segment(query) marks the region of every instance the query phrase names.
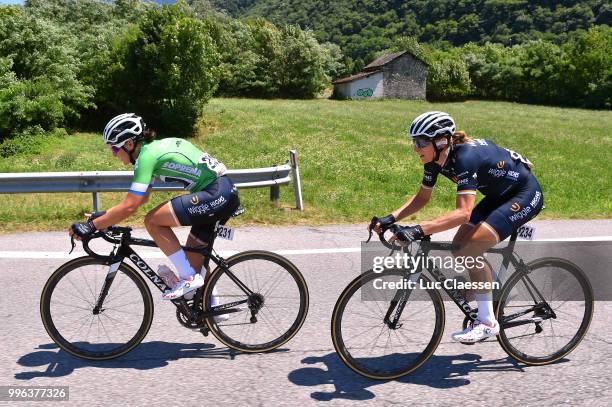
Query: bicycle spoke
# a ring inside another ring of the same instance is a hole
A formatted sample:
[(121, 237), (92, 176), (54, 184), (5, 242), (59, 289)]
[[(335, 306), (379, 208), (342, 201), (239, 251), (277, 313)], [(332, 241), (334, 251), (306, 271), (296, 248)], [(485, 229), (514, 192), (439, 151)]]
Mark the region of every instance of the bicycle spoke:
[[(582, 324), (586, 318), (591, 318), (587, 313), (592, 311), (587, 302), (592, 296), (589, 292), (582, 273), (561, 260), (556, 265), (554, 260), (547, 260), (546, 263), (541, 263), (531, 267), (530, 277), (533, 284), (532, 288), (535, 292), (546, 293), (546, 298), (542, 298), (534, 308), (518, 300), (519, 304), (503, 303), (504, 315), (516, 314), (511, 309), (523, 308), (527, 312), (525, 316), (534, 319), (534, 323), (526, 323), (522, 329), (517, 326), (503, 328), (504, 333), (500, 338), (505, 349), (510, 355), (518, 358), (522, 361), (535, 364), (552, 363), (571, 351), (585, 334), (587, 325)], [(517, 296), (507, 293), (505, 301), (509, 302), (521, 297), (521, 287), (518, 282), (522, 285), (526, 284), (523, 277), (516, 279), (511, 284), (516, 284)], [(549, 314), (550, 310), (554, 312), (555, 317)], [(536, 318), (540, 318), (540, 322), (536, 322)], [(515, 289), (509, 286), (508, 290)]]
[(84, 310), (90, 312), (92, 311), (93, 307), (89, 308), (81, 307), (75, 305), (63, 303), (59, 301), (55, 300), (54, 302), (54, 306), (56, 304), (62, 305), (67, 307), (76, 308), (82, 310)]
[(79, 270), (81, 274), (82, 279), (85, 283), (92, 297), (92, 298), (96, 298), (96, 294), (93, 291), (93, 290), (87, 280), (83, 273), (83, 269), (79, 269)]

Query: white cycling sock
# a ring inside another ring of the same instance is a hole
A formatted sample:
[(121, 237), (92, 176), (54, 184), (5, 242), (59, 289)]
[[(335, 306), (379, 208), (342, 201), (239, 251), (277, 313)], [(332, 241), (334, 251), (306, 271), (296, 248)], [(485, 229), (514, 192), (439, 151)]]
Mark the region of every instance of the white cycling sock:
[(477, 319), (482, 322), (488, 325), (495, 325), (496, 321), (493, 309), (492, 292), (487, 293), (479, 294), (474, 295), (477, 302), (478, 310)]
[(177, 270), (179, 274), (180, 279), (183, 280), (189, 279), (196, 274), (194, 270), (191, 266), (189, 262), (183, 249), (179, 249), (178, 251), (168, 257), (171, 261)]

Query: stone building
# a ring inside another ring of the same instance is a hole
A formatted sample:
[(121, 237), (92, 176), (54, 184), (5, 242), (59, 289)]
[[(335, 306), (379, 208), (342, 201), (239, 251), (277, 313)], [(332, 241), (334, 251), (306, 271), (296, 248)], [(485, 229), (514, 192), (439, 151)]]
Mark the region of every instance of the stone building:
[(354, 99), (371, 98), (419, 99), (423, 101), (426, 97), (427, 64), (407, 51), (396, 52), (377, 59), (365, 67), (362, 72), (334, 81), (334, 98), (348, 98)]

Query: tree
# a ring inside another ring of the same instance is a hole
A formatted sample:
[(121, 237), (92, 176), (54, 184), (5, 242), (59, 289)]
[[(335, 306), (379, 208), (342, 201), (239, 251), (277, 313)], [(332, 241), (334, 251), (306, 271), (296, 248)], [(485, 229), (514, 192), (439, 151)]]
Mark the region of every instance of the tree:
[(283, 45), (283, 63), (281, 87), (280, 93), (283, 96), (295, 98), (310, 98), (314, 97), (329, 84), (329, 78), (326, 74), (325, 69), (329, 60), (329, 56), (324, 48), (322, 48), (316, 40), (311, 32), (304, 31), (296, 26), (285, 26), (282, 30), (281, 40)]
[(144, 115), (153, 126), (163, 132), (175, 134), (190, 133), (205, 104), (217, 89), (220, 57), (215, 44), (206, 29), (206, 24), (194, 16), (184, 1), (180, 0), (176, 5), (149, 8), (139, 21), (138, 26), (127, 32), (115, 45), (110, 81), (113, 85), (107, 90), (109, 100), (117, 111), (134, 111)]
[(50, 130), (77, 119), (83, 109), (92, 106), (93, 88), (85, 85), (77, 79), (79, 66), (74, 50), (64, 32), (48, 21), (30, 15), (23, 8), (11, 7), (0, 7), (0, 77), (3, 85), (0, 89), (0, 138), (12, 137), (32, 126), (39, 126), (45, 130)]

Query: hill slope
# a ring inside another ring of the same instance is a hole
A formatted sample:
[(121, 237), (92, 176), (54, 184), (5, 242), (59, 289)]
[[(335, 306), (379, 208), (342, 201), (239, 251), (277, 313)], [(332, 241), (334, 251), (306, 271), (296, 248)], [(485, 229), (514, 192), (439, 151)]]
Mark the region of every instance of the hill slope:
[(442, 42), (454, 45), (459, 45), (469, 42), (483, 43), (489, 41), (509, 45), (540, 38), (562, 42), (574, 31), (587, 28), (595, 24), (612, 24), (612, 4), (606, 0), (559, 1), (537, 0), (417, 0), (408, 2), (396, 0), (209, 0), (217, 7), (236, 17), (264, 17), (276, 24), (289, 23), (312, 29), (320, 41), (330, 41), (341, 46), (346, 55), (369, 62), (374, 58), (375, 52), (389, 48), (399, 36), (414, 36), (422, 42)]

